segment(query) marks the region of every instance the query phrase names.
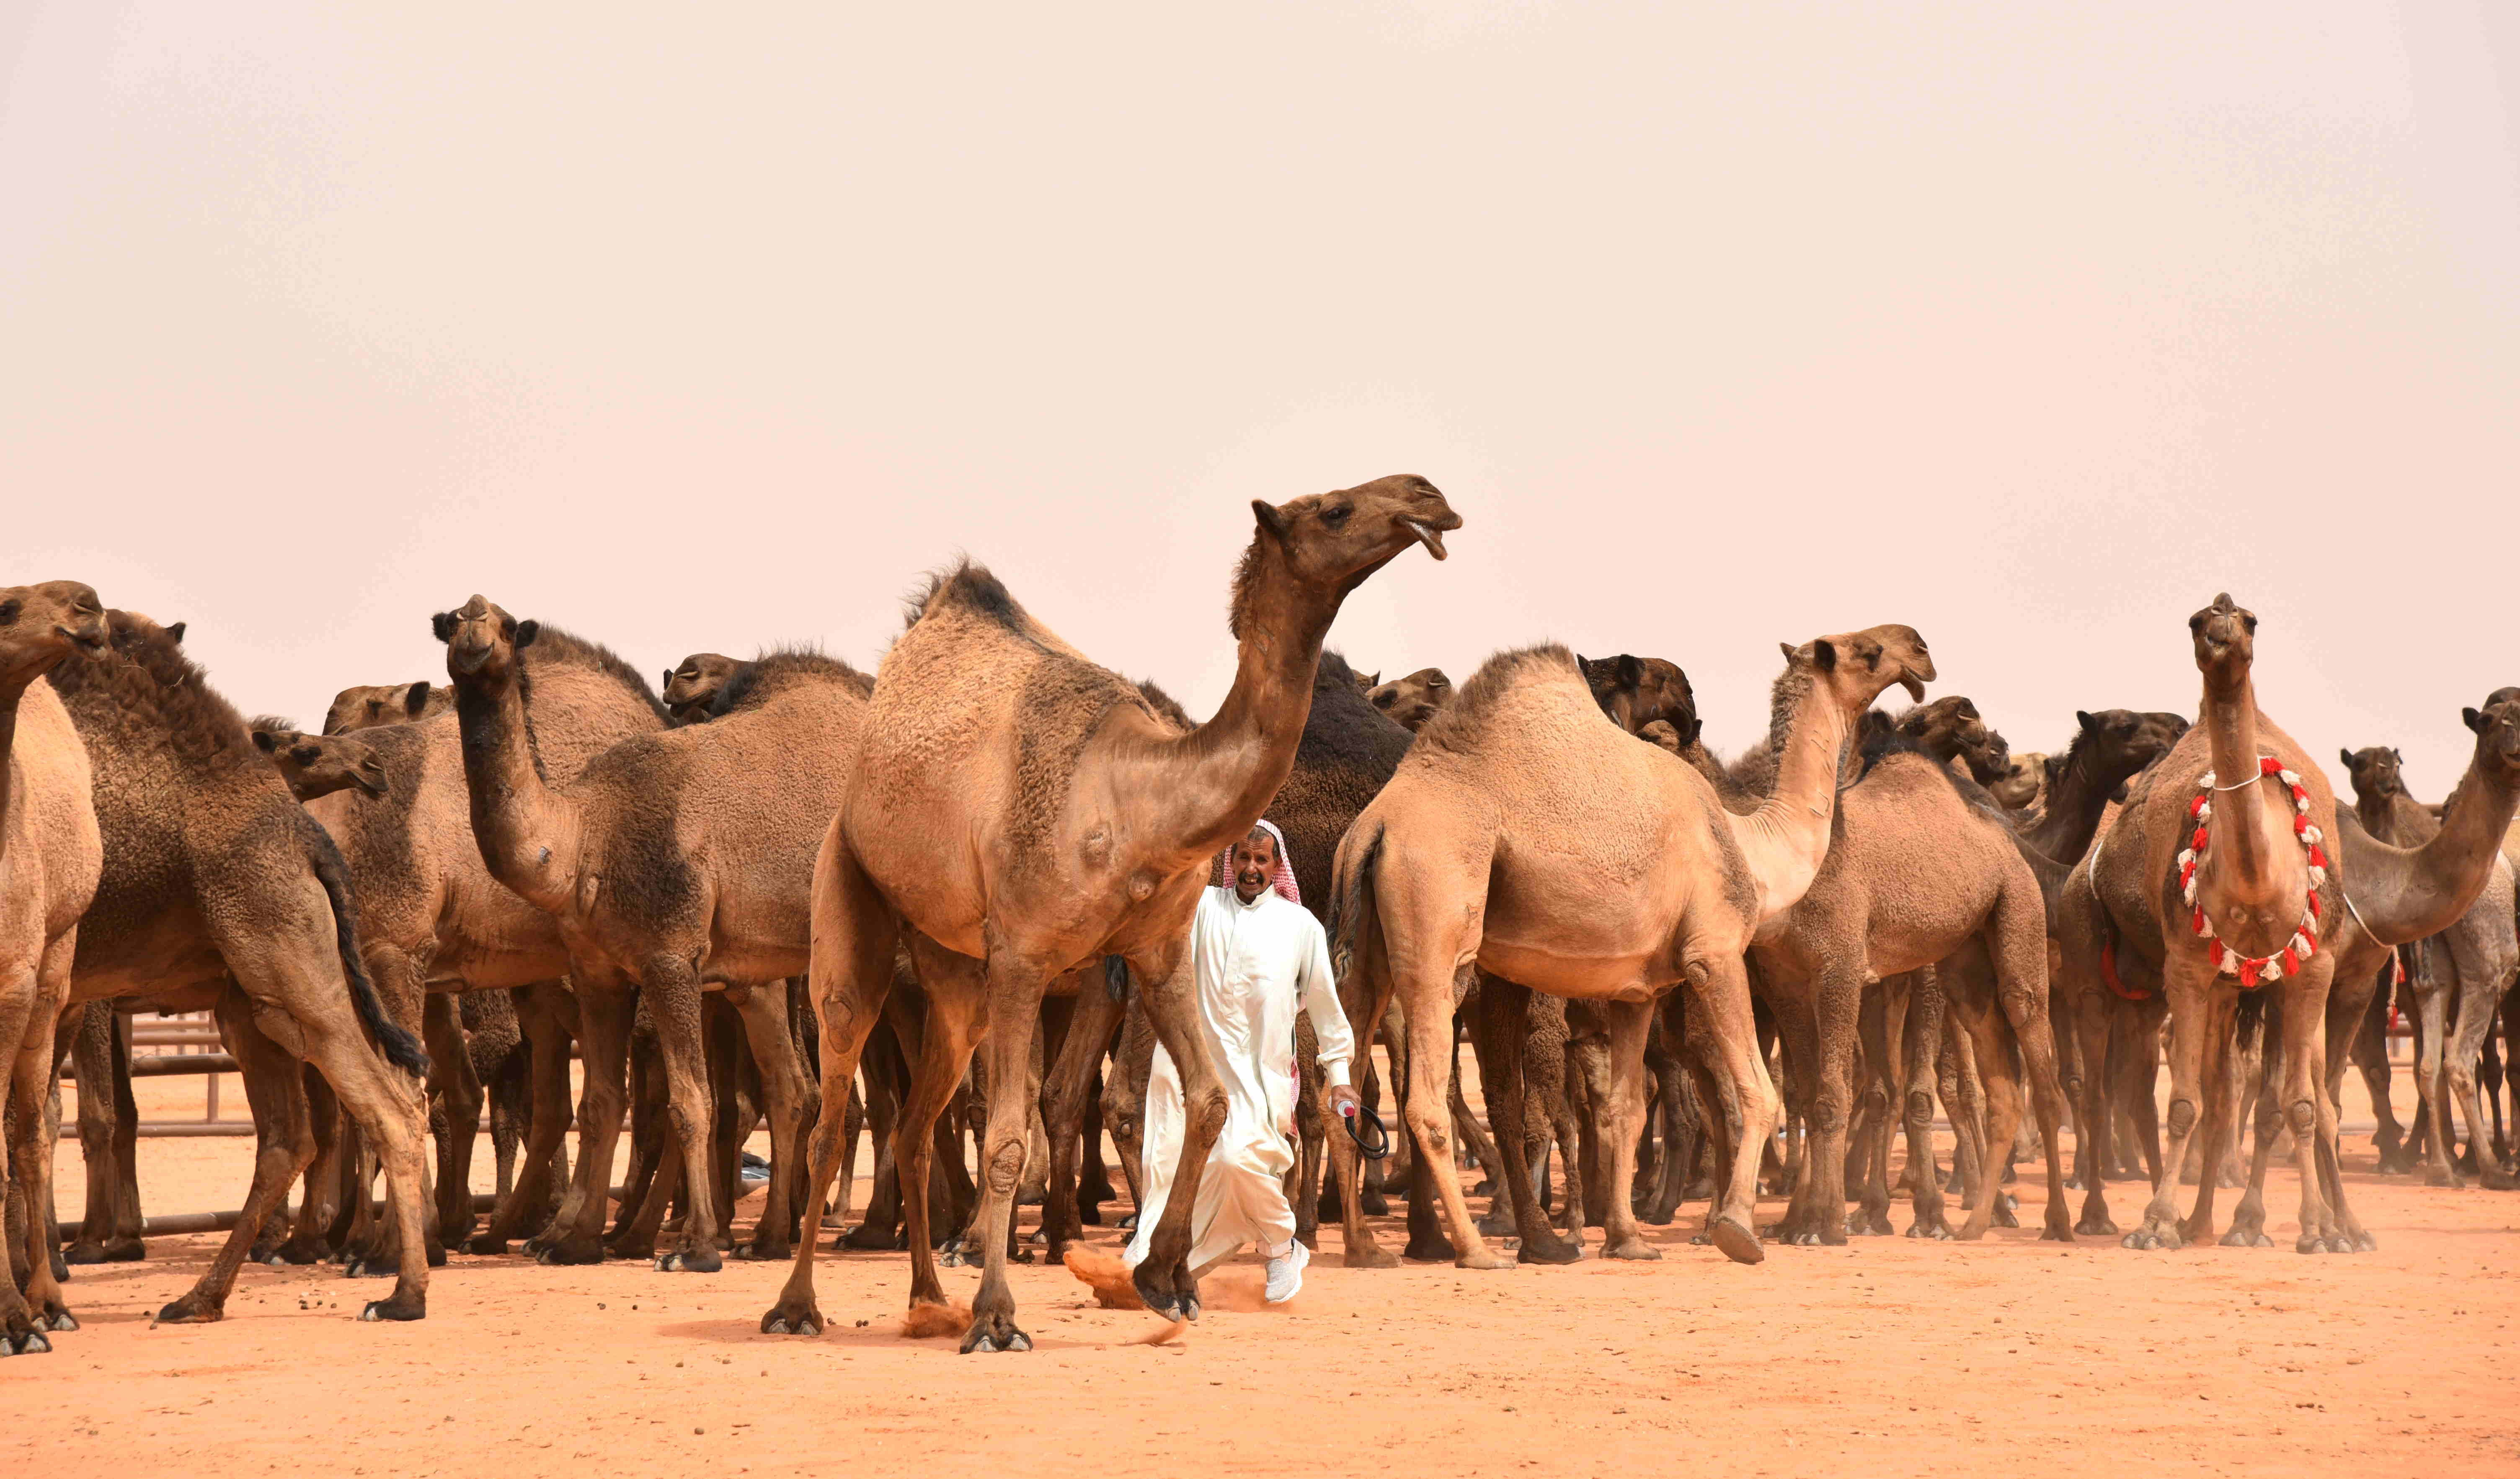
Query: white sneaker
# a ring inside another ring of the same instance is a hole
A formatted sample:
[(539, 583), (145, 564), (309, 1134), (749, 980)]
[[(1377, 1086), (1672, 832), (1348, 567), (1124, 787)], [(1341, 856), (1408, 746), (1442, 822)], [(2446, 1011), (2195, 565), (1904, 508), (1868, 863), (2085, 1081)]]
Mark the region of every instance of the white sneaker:
[(1284, 1303), (1295, 1296), (1302, 1286), (1302, 1272), (1310, 1263), (1310, 1251), (1299, 1241), (1292, 1241), (1287, 1253), (1268, 1260), (1265, 1298), (1271, 1304)]

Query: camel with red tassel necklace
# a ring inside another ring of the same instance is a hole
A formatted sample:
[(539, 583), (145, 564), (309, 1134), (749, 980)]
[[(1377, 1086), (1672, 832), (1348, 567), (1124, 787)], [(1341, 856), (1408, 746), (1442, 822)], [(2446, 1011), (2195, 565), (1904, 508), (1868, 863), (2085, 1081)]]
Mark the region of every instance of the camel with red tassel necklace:
[[(2235, 976), (2245, 990), (2299, 972), (2317, 951), (2320, 908), (2318, 892), (2326, 877), (2327, 861), (2322, 849), (2323, 834), (2309, 821), (2310, 798), (2301, 777), (2272, 756), (2260, 758), (2258, 775), (2238, 784), (2254, 784), (2264, 777), (2274, 777), (2289, 790), (2295, 812), (2294, 832), (2306, 851), (2309, 881), (2305, 912), (2296, 932), (2281, 949), (2263, 957), (2242, 957), (2227, 944), (2220, 945), (2219, 973)], [(2194, 933), (2207, 941), (2217, 941), (2216, 931), (2198, 900), (2197, 871), (2209, 847), (2213, 792), (2239, 788), (2216, 785), (2216, 775), (2209, 770), (2198, 778), (2198, 793), (2188, 808), (2194, 828), (2188, 846), (2179, 854), (2182, 896), (2191, 911)]]

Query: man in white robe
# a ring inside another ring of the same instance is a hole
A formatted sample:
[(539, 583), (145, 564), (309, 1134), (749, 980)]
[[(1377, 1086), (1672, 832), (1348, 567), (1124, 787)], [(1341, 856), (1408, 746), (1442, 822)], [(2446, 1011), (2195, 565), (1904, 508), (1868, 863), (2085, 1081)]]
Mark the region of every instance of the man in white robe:
[[(1230, 852), (1231, 886), (1204, 889), (1193, 919), (1192, 945), (1200, 1030), (1228, 1096), (1228, 1118), (1198, 1180), (1188, 1263), (1196, 1277), (1252, 1242), (1269, 1258), (1266, 1299), (1282, 1303), (1298, 1291), (1310, 1252), (1294, 1239), (1294, 1219), (1282, 1187), (1295, 1158), (1289, 1145), (1295, 1100), (1294, 1029), (1298, 1008), (1310, 1011), (1333, 1112), (1354, 1112), (1360, 1101), (1348, 1079), (1355, 1042), (1336, 995), (1324, 931), (1311, 913), (1272, 888), (1273, 878), (1286, 877), (1281, 837), (1263, 822)], [(1124, 1259), (1132, 1269), (1141, 1261), (1165, 1207), (1186, 1134), (1186, 1112), (1179, 1069), (1158, 1043), (1144, 1105), (1144, 1201)]]

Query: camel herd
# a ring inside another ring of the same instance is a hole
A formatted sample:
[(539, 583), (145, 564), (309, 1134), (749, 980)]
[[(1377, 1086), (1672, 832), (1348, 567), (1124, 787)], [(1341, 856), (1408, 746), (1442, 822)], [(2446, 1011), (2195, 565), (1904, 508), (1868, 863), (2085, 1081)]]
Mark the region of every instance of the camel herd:
[[(343, 689), (317, 734), (237, 713), (165, 627), (67, 581), (0, 591), (0, 1049), (6, 1050), (10, 1280), (0, 1282), (0, 1354), (40, 1351), (75, 1324), (63, 1295), (67, 1265), (142, 1255), (122, 1019), (137, 1011), (212, 1010), (251, 1103), (257, 1155), (238, 1222), (201, 1281), (158, 1318), (216, 1321), (244, 1262), (333, 1259), (396, 1282), (361, 1319), (417, 1320), (445, 1248), (708, 1273), (729, 1256), (793, 1262), (764, 1331), (813, 1335), (821, 1226), (849, 1213), (859, 1134), (873, 1132), (876, 1173), (862, 1220), (828, 1245), (909, 1249), (913, 1331), (961, 1333), (966, 1352), (1028, 1349), (1007, 1278), (1018, 1202), (1035, 1201), (1056, 1259), (1114, 1194), (1100, 1147), (1107, 1132), (1134, 1182), (1140, 1096), (1155, 1043), (1183, 1068), (1188, 1143), (1134, 1293), (1168, 1319), (1197, 1317), (1189, 1215), (1226, 1102), (1193, 1027), (1186, 926), (1220, 847), (1268, 815), (1329, 938), (1351, 1025), (1383, 1044), (1405, 1134), (1377, 1169), (1305, 1088), (1291, 1188), (1303, 1238), (1336, 1216), (1351, 1267), (1396, 1262), (1364, 1219), (1407, 1194), (1410, 1255), (1478, 1268), (1573, 1261), (1596, 1225), (1601, 1257), (1659, 1257), (1640, 1229), (1703, 1196), (1702, 1241), (1749, 1264), (1768, 1246), (1885, 1233), (1904, 1191), (1913, 1236), (1974, 1238), (2014, 1219), (2002, 1186), (2019, 1155), (2045, 1163), (2047, 1238), (2116, 1234), (2103, 1185), (2132, 1171), (2153, 1188), (2127, 1246), (2163, 1249), (2213, 1236), (2218, 1188), (2246, 1188), (2223, 1242), (2265, 1246), (2264, 1175), (2279, 1148), (2297, 1167), (2301, 1252), (2372, 1248), (2339, 1175), (2337, 1098), (2349, 1064), (2374, 1076), (2383, 1167), (2511, 1187), (2492, 1024), (2520, 1035), (2512, 859), (2520, 785), (2520, 688), (2465, 711), (2474, 759), (2441, 808), (2408, 797), (2393, 749), (2345, 752), (2355, 805), (2255, 701), (2255, 616), (2221, 596), (2187, 623), (2203, 693), (2198, 714), (2084, 711), (2056, 753), (2015, 756), (1965, 697), (1924, 698), (1938, 669), (1922, 635), (1895, 623), (1785, 645), (1766, 740), (1727, 763), (1707, 751), (1688, 677), (1667, 659), (1502, 651), (1457, 688), (1433, 668), (1383, 684), (1322, 647), (1345, 595), (1413, 546), (1440, 560), (1462, 518), (1427, 480), (1403, 474), (1274, 506), (1262, 502), (1231, 594), (1236, 682), (1208, 721), (1086, 659), (968, 560), (929, 581), (873, 676), (812, 650), (687, 658), (657, 691), (606, 648), (475, 598), (433, 618), (448, 680)], [(51, 1188), (63, 1062), (76, 1067), (87, 1213), (66, 1250)], [(2390, 1116), (2380, 1026), (2397, 1001), (2416, 1021), (2422, 1108), (2411, 1136)], [(501, 1193), (480, 1226), (470, 1162), (486, 1103)], [(939, 1283), (938, 1261), (985, 1268), (967, 1317)], [(1472, 1114), (1457, 1071), (1467, 1042), (1487, 1110)], [(743, 1139), (767, 1124), (767, 1179), (744, 1169)], [(1937, 1102), (1955, 1131), (1948, 1185), (1932, 1138)], [(1476, 1217), (1462, 1173), (1473, 1155), (1494, 1201)], [(1754, 1225), (1762, 1186), (1791, 1197), (1774, 1228)], [(732, 1235), (736, 1203), (759, 1191), (749, 1238)], [(629, 1183), (610, 1184), (627, 1116)]]

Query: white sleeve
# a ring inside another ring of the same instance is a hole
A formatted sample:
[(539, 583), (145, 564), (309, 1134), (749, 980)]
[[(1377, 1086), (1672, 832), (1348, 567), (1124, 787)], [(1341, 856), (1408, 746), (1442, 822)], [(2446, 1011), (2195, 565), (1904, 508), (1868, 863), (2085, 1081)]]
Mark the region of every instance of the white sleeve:
[(1349, 1064), (1355, 1053), (1355, 1040), (1337, 992), (1327, 949), (1327, 937), (1320, 923), (1307, 911), (1299, 914), (1304, 928), (1297, 981), (1299, 1003), (1310, 1014), (1316, 1035), (1320, 1059), (1330, 1087), (1349, 1085)]

